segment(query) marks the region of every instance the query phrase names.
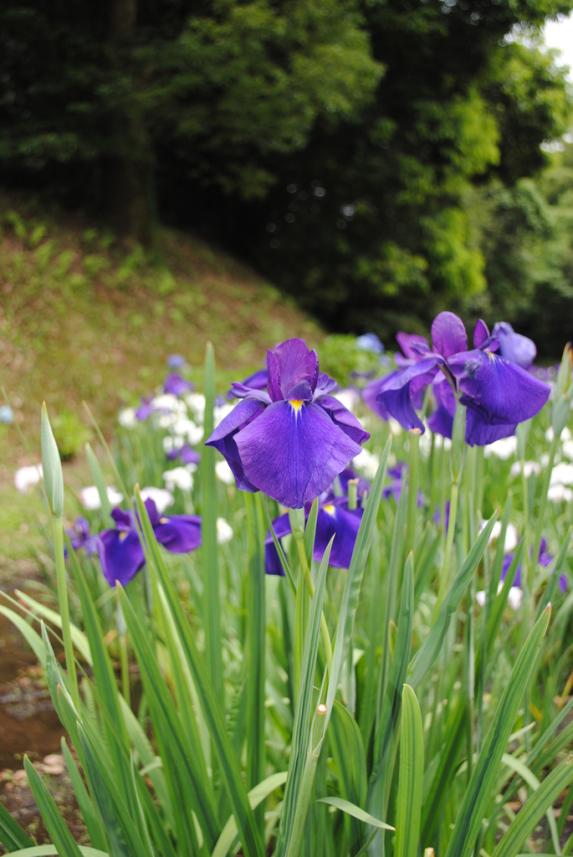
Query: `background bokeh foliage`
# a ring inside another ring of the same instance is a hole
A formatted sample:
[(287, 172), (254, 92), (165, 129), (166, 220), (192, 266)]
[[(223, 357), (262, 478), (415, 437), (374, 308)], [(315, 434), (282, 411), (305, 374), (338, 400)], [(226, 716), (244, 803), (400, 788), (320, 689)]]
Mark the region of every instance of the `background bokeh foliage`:
[[(7, 0), (0, 11), (0, 183), (43, 191), (52, 199), (99, 214), (132, 240), (153, 247), (159, 221), (197, 231), (247, 259), (331, 328), (358, 331), (373, 328), (387, 339), (402, 324), (423, 326), (442, 307), (506, 318), (538, 336), (544, 356), (557, 356), (568, 333), (564, 310), (571, 299), (570, 199), (572, 190), (571, 153), (566, 143), (551, 154), (545, 143), (560, 138), (570, 125), (571, 102), (564, 73), (539, 46), (539, 29), (547, 17), (572, 10), (572, 0), (495, 0), (431, 0), (265, 0), (209, 2), (130, 0), (47, 5), (38, 0)], [(529, 36), (517, 41), (516, 27)]]

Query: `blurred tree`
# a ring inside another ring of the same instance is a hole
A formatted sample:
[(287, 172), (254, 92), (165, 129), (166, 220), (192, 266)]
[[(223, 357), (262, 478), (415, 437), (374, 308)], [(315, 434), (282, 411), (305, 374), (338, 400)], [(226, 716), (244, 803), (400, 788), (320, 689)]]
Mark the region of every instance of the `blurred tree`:
[[(530, 247), (548, 244), (564, 228), (526, 178), (534, 176), (548, 160), (542, 144), (563, 134), (571, 110), (564, 78), (531, 37), (548, 17), (573, 9), (573, 0), (195, 0), (104, 0), (99, 4), (70, 0), (47, 5), (41, 0), (5, 0), (0, 9), (0, 180), (17, 184), (45, 184), (51, 192), (105, 209), (117, 228), (144, 244), (149, 242), (155, 214), (204, 230), (247, 256), (328, 323), (337, 328), (375, 329), (385, 337), (400, 324), (424, 323), (439, 308), (521, 309), (538, 293)], [(515, 40), (516, 27), (531, 33), (527, 46)]]
[(104, 4), (61, 3), (47, 10), (41, 0), (9, 1), (0, 9), (0, 71), (5, 87), (0, 103), (0, 124), (7, 130), (0, 139), (0, 163), (3, 174), (65, 177), (69, 186), (81, 194), (86, 184), (81, 168), (89, 163), (94, 178), (92, 189), (111, 213), (116, 226), (143, 243), (149, 241), (156, 171), (215, 186), (246, 199), (263, 196), (275, 178), (267, 160), (304, 148), (314, 123), (322, 117), (329, 126), (353, 116), (372, 96), (383, 69), (370, 56), (368, 35), (362, 30), (356, 2), (349, 0), (293, 0), (281, 5), (268, 0), (239, 3), (229, 0), (200, 4), (184, 0), (173, 0), (166, 6), (141, 0), (106, 0)]

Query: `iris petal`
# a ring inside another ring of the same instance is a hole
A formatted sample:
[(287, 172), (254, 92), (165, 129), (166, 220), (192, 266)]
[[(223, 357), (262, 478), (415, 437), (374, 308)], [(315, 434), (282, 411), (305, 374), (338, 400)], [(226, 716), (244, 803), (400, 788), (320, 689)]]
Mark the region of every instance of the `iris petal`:
[(300, 508), (331, 486), (334, 479), (360, 451), (361, 447), (336, 425), (324, 409), (318, 404), (305, 404), (297, 410), (287, 402), (275, 402), (259, 416), (236, 434), (234, 438), (244, 470), (253, 485), (287, 507)]
[(227, 417), (218, 426), (205, 444), (214, 447), (223, 454), (233, 473), (239, 487), (244, 490), (253, 491), (257, 490), (245, 475), (243, 464), (236, 443), (236, 435), (265, 410), (265, 406), (262, 402), (248, 398), (238, 403)]
[(154, 530), (157, 541), (172, 553), (186, 553), (196, 550), (201, 544), (201, 521), (198, 516), (190, 515), (175, 515), (164, 519), (162, 518)]
[(286, 400), (290, 398), (300, 398), (300, 396), (294, 395), (293, 391), (302, 384), (307, 384), (311, 395), (303, 398), (310, 398), (317, 385), (319, 367), (316, 352), (308, 348), (302, 339), (290, 339), (278, 345), (267, 352), (268, 384), (269, 394), (273, 401)]
[(499, 322), (494, 327), (492, 336), (498, 340), (500, 353), (503, 358), (524, 368), (529, 368), (534, 361), (537, 353), (535, 343), (529, 338), (515, 332), (510, 324), (506, 322)]
[(550, 388), (517, 365), (509, 362), (489, 352), (475, 351), (473, 358), (466, 363), (464, 374), (459, 383), (463, 395), (461, 401), (469, 407), (480, 411), (489, 424), (498, 424), (513, 425), (533, 417), (545, 404), (549, 396)]
[(446, 311), (437, 315), (432, 324), (431, 331), (433, 350), (446, 357), (461, 352), (466, 351), (468, 347), (467, 336), (464, 324), (458, 316), (451, 312)]
[(132, 579), (143, 566), (145, 561), (144, 553), (137, 532), (133, 530), (127, 531), (123, 530), (108, 530), (102, 533), (98, 541), (98, 550), (104, 575), (109, 585), (114, 586), (117, 582), (124, 586)]
[(391, 416), (395, 418), (404, 428), (409, 429), (418, 428), (422, 433), (424, 429), (423, 424), (416, 414), (414, 397), (421, 392), (422, 388), (431, 383), (442, 361), (438, 356), (432, 356), (424, 359), (413, 365), (397, 371), (383, 379), (378, 395), (378, 400)]
[(452, 437), (454, 414), (455, 416), (456, 398), (448, 380), (443, 380), (433, 384), (433, 392), (437, 403), (437, 407), (428, 420), (428, 426), (432, 432), (436, 433), (448, 438)]
[(357, 443), (362, 443), (368, 440), (370, 435), (362, 426), (354, 414), (345, 407), (336, 397), (330, 396), (324, 396), (316, 401), (330, 416), (337, 426), (343, 430), (349, 437)]

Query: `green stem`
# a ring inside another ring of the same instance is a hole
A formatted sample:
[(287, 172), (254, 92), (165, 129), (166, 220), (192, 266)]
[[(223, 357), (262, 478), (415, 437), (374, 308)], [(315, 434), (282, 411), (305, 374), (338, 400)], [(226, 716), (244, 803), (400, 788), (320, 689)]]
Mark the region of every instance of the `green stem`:
[(72, 640), (67, 581), (64, 554), (64, 532), (62, 518), (51, 516), (55, 558), (57, 590), (59, 610), (61, 616), (64, 650), (67, 671), (70, 684), (70, 693), (75, 704), (79, 705), (79, 694), (77, 674)]
[(416, 429), (412, 429), (409, 433), (409, 456), (408, 479), (408, 504), (407, 527), (407, 538), (406, 536), (407, 553), (413, 551), (416, 533), (417, 502), (419, 483), (419, 441), (420, 431)]

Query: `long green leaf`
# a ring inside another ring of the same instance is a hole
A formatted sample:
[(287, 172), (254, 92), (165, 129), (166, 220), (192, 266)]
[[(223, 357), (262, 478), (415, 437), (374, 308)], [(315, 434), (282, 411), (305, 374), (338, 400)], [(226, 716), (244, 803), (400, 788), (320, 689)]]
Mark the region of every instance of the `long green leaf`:
[(326, 577), (334, 535), (327, 547), (320, 564), (306, 632), (302, 662), (303, 669), (293, 731), (292, 744), (285, 795), (281, 816), (276, 854), (282, 857), (294, 857), (299, 854), (304, 824), (308, 811), (318, 755), (312, 751), (313, 708), (316, 696), (314, 681), (319, 645), (322, 611), (326, 586)]
[(412, 661), (409, 672), (409, 683), (416, 689), (423, 680), (435, 662), (439, 654), (451, 621), (451, 617), (458, 608), (469, 586), (471, 579), (488, 543), (496, 518), (495, 514), (477, 538), (445, 598), (436, 621), (433, 625), (424, 643)]
[(516, 857), (526, 839), (533, 831), (542, 816), (554, 802), (565, 788), (573, 782), (573, 764), (571, 760), (566, 760), (553, 770), (532, 794), (525, 803), (497, 845), (493, 853), (493, 857)]
[(396, 807), (396, 820), (395, 857), (416, 857), (418, 852), (423, 788), (424, 762), (424, 737), (421, 712), (415, 692), (407, 683), (403, 688), (400, 733), (400, 755), (398, 793)]
[(503, 694), (484, 742), (458, 814), (446, 857), (468, 857), (473, 851), (486, 809), (495, 796), (495, 784), (501, 760), (514, 724), (519, 705), (523, 698), (536, 665), (544, 636), (547, 630), (550, 617), (550, 607), (546, 609), (531, 631), (517, 659), (509, 682)]
[[(248, 796), (251, 807), (254, 809), (260, 805), (272, 792), (284, 785), (287, 779), (287, 772), (280, 772), (272, 775), (257, 785), (249, 791)], [(237, 827), (235, 819), (232, 815), (228, 820), (224, 827), (212, 853), (212, 857), (225, 857), (233, 846), (237, 838)]]
[(339, 797), (333, 796), (326, 796), (328, 797), (319, 798), (318, 801), (331, 806), (342, 811), (356, 819), (375, 828), (393, 831), (395, 828), (375, 817), (349, 801)]
[(0, 800), (0, 842), (3, 843), (10, 852), (15, 849), (22, 849), (33, 845), (33, 842), (8, 811)]
[(43, 780), (37, 772), (27, 756), (24, 759), (24, 765), (31, 790), (47, 830), (57, 849), (57, 853), (62, 857), (81, 857), (81, 852), (64, 821), (53, 798)]

